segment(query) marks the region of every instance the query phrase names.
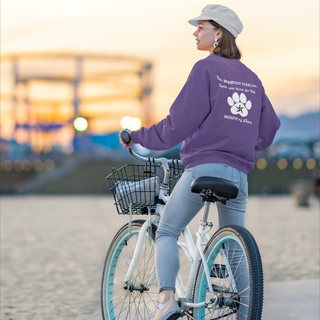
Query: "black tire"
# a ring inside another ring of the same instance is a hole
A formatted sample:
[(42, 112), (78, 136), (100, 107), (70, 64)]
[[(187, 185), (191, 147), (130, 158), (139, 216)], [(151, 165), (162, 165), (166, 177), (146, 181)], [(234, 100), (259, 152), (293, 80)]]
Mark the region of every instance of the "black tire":
[(145, 236), (137, 265), (130, 283), (125, 284), (124, 279), (133, 255), (140, 230), (145, 220), (134, 220), (131, 225), (131, 233), (129, 229), (129, 224), (124, 225), (115, 236), (109, 247), (105, 260), (102, 277), (101, 292), (101, 306), (103, 319), (113, 320), (116, 319), (149, 319), (151, 310), (157, 308), (158, 304), (158, 290), (156, 278), (149, 287), (147, 284), (151, 274), (155, 279), (154, 258), (154, 245), (156, 226), (152, 225), (147, 231)]
[[(244, 319), (257, 320), (261, 319), (263, 303), (263, 272), (261, 259), (258, 247), (253, 237), (248, 230), (240, 226), (232, 225), (220, 229), (215, 233), (209, 241), (204, 251), (208, 263), (211, 276), (211, 281), (214, 285), (214, 291), (219, 297), (220, 306), (216, 309), (211, 307), (195, 308), (192, 310), (194, 319)], [(193, 291), (193, 301), (197, 303), (210, 299), (210, 293), (208, 287), (202, 262), (201, 259), (198, 269)], [(233, 274), (235, 286), (232, 286), (232, 278), (229, 274), (229, 270)], [(227, 271), (225, 260), (228, 260), (230, 267)], [(237, 256), (239, 262), (235, 261)]]

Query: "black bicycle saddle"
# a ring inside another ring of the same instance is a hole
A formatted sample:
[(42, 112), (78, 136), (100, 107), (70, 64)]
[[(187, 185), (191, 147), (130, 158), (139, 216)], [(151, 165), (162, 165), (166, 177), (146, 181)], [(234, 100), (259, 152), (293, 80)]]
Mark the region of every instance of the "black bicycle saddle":
[(204, 176), (205, 177), (200, 177), (195, 179), (191, 184), (191, 192), (196, 193), (212, 193), (213, 195), (227, 199), (233, 199), (237, 197), (239, 192), (238, 186), (232, 182), (221, 178), (212, 177), (208, 177)]

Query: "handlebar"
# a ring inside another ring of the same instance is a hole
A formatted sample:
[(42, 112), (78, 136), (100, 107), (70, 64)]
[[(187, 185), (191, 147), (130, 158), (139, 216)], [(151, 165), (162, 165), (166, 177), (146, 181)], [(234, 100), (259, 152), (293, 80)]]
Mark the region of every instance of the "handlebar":
[[(143, 162), (147, 162), (151, 160), (156, 164), (165, 165), (164, 163), (171, 164), (175, 164), (182, 165), (182, 164), (181, 160), (169, 160), (165, 158), (150, 158), (138, 155), (133, 149), (132, 147), (128, 147), (128, 153), (134, 158), (139, 161)], [(125, 130), (124, 130), (120, 132), (121, 138), (125, 141), (123, 142), (129, 143), (131, 140), (131, 136), (129, 131)]]
[(129, 132), (125, 130), (124, 130), (120, 132), (121, 136), (125, 143), (130, 143), (131, 141), (131, 137)]

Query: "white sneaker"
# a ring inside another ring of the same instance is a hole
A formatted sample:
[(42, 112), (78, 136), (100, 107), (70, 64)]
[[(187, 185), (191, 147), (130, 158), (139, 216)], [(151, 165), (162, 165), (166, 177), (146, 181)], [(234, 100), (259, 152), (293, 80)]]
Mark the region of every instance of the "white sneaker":
[(173, 298), (163, 310), (160, 309), (158, 308), (152, 311), (151, 314), (151, 319), (154, 320), (174, 320), (179, 318), (180, 316), (181, 318), (181, 310), (177, 303)]

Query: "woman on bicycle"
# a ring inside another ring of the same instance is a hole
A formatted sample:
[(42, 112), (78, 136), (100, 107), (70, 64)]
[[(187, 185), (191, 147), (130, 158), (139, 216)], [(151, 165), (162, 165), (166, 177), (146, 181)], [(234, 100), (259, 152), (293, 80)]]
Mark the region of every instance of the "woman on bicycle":
[(219, 227), (231, 224), (244, 226), (248, 191), (247, 182), (247, 175), (255, 166), (254, 150), (262, 150), (270, 146), (279, 127), (280, 122), (271, 104), (257, 75), (240, 62), (241, 54), (236, 44), (236, 39), (243, 29), (243, 25), (236, 13), (227, 7), (219, 5), (207, 5), (202, 11), (200, 16), (190, 20), (189, 23), (197, 27), (194, 33), (198, 50), (208, 51), (210, 55), (195, 64), (184, 86), (171, 107), (169, 115), (157, 124), (131, 132), (131, 143), (126, 143), (121, 139), (125, 147), (138, 143), (148, 149), (159, 150), (169, 149), (183, 141), (180, 153), (182, 162), (185, 166), (185, 171), (175, 187), (161, 217), (156, 236), (156, 269), (160, 295), (158, 308), (154, 320), (175, 319), (180, 316), (180, 310), (174, 298), (176, 277), (179, 269), (179, 256), (177, 241), (181, 233), (202, 207), (203, 203), (198, 195), (191, 193), (190, 186), (194, 179), (201, 176), (211, 176), (229, 180), (238, 185), (240, 190), (237, 199), (227, 201), (226, 205), (217, 202), (219, 218)]

